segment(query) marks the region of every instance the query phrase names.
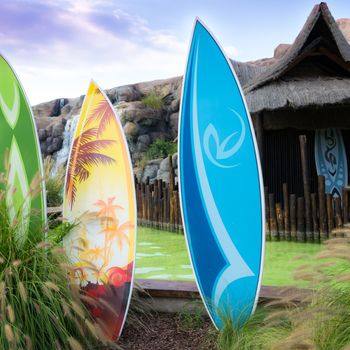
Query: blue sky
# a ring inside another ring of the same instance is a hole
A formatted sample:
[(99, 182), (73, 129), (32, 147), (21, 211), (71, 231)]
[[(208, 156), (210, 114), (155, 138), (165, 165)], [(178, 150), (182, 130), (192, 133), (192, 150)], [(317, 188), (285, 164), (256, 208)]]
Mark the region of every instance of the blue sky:
[[(34, 104), (59, 97), (73, 97), (84, 94), (91, 77), (104, 88), (108, 88), (125, 84), (175, 76), (183, 73), (194, 18), (198, 16), (208, 25), (231, 58), (244, 61), (273, 56), (273, 49), (280, 43), (290, 43), (295, 39), (316, 1), (307, 0), (281, 1), (271, 0), (262, 1), (254, 0), (201, 0), (56, 0), (12, 0), (0, 2), (0, 51), (11, 62), (18, 74), (27, 92), (30, 102)], [(335, 18), (350, 18), (350, 0), (330, 0), (328, 5)]]

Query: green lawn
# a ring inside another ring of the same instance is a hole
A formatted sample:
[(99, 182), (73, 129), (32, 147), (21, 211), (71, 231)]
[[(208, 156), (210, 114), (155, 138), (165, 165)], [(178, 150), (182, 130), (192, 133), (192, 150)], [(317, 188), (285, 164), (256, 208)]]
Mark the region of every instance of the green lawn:
[[(136, 278), (155, 279), (184, 280), (193, 280), (193, 274), (188, 256), (184, 235), (142, 227), (139, 227), (138, 230), (136, 263)], [(313, 261), (313, 256), (322, 249), (322, 245), (315, 244), (288, 242), (266, 242), (266, 249), (263, 280), (263, 285), (286, 286), (296, 285), (303, 286), (302, 282), (293, 280), (293, 271), (299, 266), (307, 264)]]

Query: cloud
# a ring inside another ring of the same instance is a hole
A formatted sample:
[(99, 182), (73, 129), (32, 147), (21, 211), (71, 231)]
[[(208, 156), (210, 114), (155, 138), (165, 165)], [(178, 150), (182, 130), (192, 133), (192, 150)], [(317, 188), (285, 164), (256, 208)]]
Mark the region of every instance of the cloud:
[(20, 77), (32, 103), (36, 103), (63, 96), (76, 96), (84, 93), (90, 78), (94, 78), (105, 88), (145, 80), (180, 75), (184, 69), (187, 44), (179, 40), (170, 32), (154, 29), (142, 18), (117, 7), (113, 1), (101, 0), (96, 1), (82, 0), (57, 0), (41, 1), (12, 0), (12, 2), (0, 2), (0, 40), (2, 44), (2, 51), (10, 60)]

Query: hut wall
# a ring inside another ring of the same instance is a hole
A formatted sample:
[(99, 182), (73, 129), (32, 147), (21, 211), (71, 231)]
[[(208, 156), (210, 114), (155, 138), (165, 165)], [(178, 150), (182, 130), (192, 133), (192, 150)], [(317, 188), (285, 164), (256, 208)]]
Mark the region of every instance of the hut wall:
[[(314, 150), (315, 130), (321, 128), (339, 128), (342, 130), (345, 147), (347, 151), (348, 168), (350, 168), (350, 106), (339, 106), (336, 108), (310, 109), (296, 110), (287, 110), (271, 112), (265, 112), (262, 116), (264, 133), (263, 152), (264, 156), (262, 162), (265, 186), (267, 186), (269, 193), (275, 193), (276, 202), (281, 202), (283, 198), (282, 187), (283, 183), (287, 183), (289, 187), (289, 192), (297, 195), (298, 197), (303, 196), (303, 186), (300, 149), (299, 140), (299, 135), (306, 135), (307, 139), (307, 149), (308, 167), (310, 179), (310, 189), (311, 193), (317, 191), (317, 176)], [(350, 169), (348, 171), (350, 175)]]
[(280, 130), (269, 130), (264, 132), (264, 155), (263, 164), (264, 182), (270, 193), (274, 193), (277, 202), (282, 202), (283, 197), (282, 184), (287, 183), (289, 187), (289, 192), (297, 195), (298, 198), (304, 196), (303, 189), (301, 159), (299, 141), (299, 135), (306, 135), (307, 139), (307, 153), (310, 181), (310, 188), (311, 192), (315, 192), (317, 188), (317, 176), (314, 158), (314, 144), (315, 132), (311, 130), (300, 130), (291, 128)]

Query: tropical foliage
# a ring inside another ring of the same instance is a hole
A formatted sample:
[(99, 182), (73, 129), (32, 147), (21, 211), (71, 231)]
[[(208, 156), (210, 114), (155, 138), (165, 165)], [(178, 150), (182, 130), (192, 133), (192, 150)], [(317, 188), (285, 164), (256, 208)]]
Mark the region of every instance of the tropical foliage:
[(162, 109), (164, 105), (164, 102), (162, 98), (154, 92), (150, 92), (142, 98), (142, 101), (145, 106), (154, 109)]
[(110, 164), (116, 161), (111, 157), (101, 153), (102, 150), (108, 147), (116, 141), (114, 140), (95, 140), (99, 132), (99, 128), (91, 128), (82, 132), (79, 136), (74, 139), (72, 147), (71, 155), (68, 166), (66, 185), (66, 193), (69, 204), (72, 208), (76, 194), (76, 185), (88, 179), (90, 175), (90, 168), (95, 165), (102, 164)]
[(156, 139), (156, 140), (152, 142), (148, 149), (146, 153), (146, 158), (150, 160), (160, 158), (164, 158), (177, 152), (177, 143), (166, 140), (158, 139)]

